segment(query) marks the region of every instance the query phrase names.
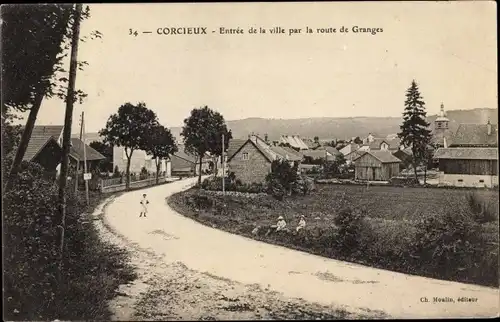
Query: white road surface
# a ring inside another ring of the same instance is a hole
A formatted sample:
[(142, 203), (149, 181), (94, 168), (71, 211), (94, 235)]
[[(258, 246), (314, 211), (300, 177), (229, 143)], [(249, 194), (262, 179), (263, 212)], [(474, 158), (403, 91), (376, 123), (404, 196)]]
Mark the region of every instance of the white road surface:
[[(438, 280), (392, 272), (330, 259), (264, 243), (211, 228), (198, 223), (175, 212), (166, 204), (166, 196), (188, 188), (195, 183), (195, 179), (186, 179), (181, 181), (137, 191), (128, 192), (115, 199), (106, 209), (105, 214), (107, 221), (114, 230), (125, 237), (129, 242), (163, 257), (168, 262), (181, 262), (191, 269), (212, 274), (245, 284), (258, 284), (287, 296), (327, 305), (344, 306), (356, 309), (362, 308), (382, 311), (395, 318), (494, 317), (499, 315), (499, 289)], [(139, 217), (141, 209), (140, 199), (145, 192), (149, 201), (149, 212), (146, 218)], [(434, 298), (440, 298), (441, 302), (434, 302)], [(459, 301), (462, 297), (471, 301)]]

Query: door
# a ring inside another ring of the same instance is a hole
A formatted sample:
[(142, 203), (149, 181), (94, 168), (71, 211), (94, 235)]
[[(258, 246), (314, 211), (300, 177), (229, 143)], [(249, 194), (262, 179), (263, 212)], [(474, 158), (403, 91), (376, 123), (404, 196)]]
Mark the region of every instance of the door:
[(371, 170), (371, 177), (370, 175), (371, 179), (369, 180), (375, 181), (376, 175), (376, 169), (377, 168), (373, 167), (371, 168), (372, 172)]

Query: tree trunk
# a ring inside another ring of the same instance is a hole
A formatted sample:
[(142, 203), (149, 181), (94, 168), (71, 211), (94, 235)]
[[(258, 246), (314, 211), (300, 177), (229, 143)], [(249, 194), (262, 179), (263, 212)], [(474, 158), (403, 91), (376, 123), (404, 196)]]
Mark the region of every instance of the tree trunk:
[(156, 159), (156, 183), (158, 186), (159, 182), (159, 173), (161, 162), (160, 160)]
[(201, 189), (201, 185), (202, 169), (202, 154), (200, 154), (199, 161), (199, 169), (198, 184), (200, 189)]
[(426, 179), (427, 171), (428, 161), (426, 161), (426, 165), (424, 171), (424, 185), (426, 185)]
[(18, 173), (21, 163), (23, 159), (28, 146), (40, 107), (44, 97), (44, 94), (42, 90), (40, 90), (35, 98), (35, 100), (29, 114), (24, 131), (23, 131), (17, 151), (13, 161), (9, 175), (6, 179), (5, 190), (9, 190), (12, 182), (13, 177)]
[(131, 162), (132, 150), (129, 157), (127, 154), (127, 159), (126, 176), (126, 190), (129, 190), (130, 184), (130, 166)]
[(74, 91), (77, 67), (77, 57), (79, 37), (80, 27), (80, 19), (82, 8), (82, 4), (77, 4), (76, 7), (75, 18), (75, 22), (73, 26), (71, 54), (69, 73), (68, 87), (66, 101), (65, 122), (64, 122), (62, 150), (63, 150), (61, 168), (59, 188), (58, 194), (60, 210), (58, 219), (59, 225), (58, 237), (59, 251), (59, 261), (58, 278), (61, 279), (62, 262), (63, 258), (64, 242), (65, 219), (66, 213), (66, 197), (65, 193), (67, 180), (69, 161), (69, 156), (71, 140), (71, 128), (73, 112), (74, 98)]
[[(214, 164), (214, 177), (217, 177), (218, 175), (218, 157), (213, 158), (215, 159)], [(221, 159), (222, 161), (222, 156)]]

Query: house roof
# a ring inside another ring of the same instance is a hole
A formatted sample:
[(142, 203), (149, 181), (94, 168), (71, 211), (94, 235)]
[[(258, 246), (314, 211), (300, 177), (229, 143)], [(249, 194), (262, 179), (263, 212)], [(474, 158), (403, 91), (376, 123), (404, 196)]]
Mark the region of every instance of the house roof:
[(47, 143), (50, 138), (54, 138), (57, 142), (62, 132), (64, 126), (56, 125), (41, 125), (37, 126), (34, 126), (31, 137), (26, 150), (23, 160), (29, 161), (33, 159)]
[(343, 154), (347, 155), (358, 149), (359, 149), (359, 145), (354, 143), (351, 143), (345, 146), (341, 149), (339, 151)]
[(439, 148), (435, 153), (434, 158), (439, 159), (454, 159), (477, 160), (498, 160), (498, 149), (494, 148), (465, 148), (457, 147), (455, 148)]
[[(181, 144), (177, 145), (178, 150), (177, 152), (172, 155), (174, 155), (185, 160), (193, 163), (197, 163), (198, 162), (198, 158), (197, 156), (192, 154), (185, 151), (185, 146), (184, 144)], [(204, 162), (206, 162), (210, 161), (210, 157), (207, 152), (207, 154), (203, 157), (202, 161)]]
[(294, 150), (289, 148), (286, 151), (284, 147), (276, 146), (270, 146), (271, 150), (275, 152), (275, 153), (283, 158), (284, 158), (291, 161), (298, 161), (302, 160), (302, 156), (298, 155), (297, 152), (292, 152), (289, 150)]
[(367, 151), (355, 150), (353, 151), (352, 151), (345, 155), (346, 157), (350, 157), (351, 155), (355, 158), (356, 158), (364, 154)]
[(369, 145), (370, 149), (370, 150), (379, 149), (380, 149), (380, 145), (384, 142), (388, 144), (390, 149), (392, 150), (399, 149), (400, 144), (400, 140), (398, 139), (377, 138), (376, 138), (373, 141), (364, 145)]
[(246, 140), (244, 144), (239, 147), (228, 159), (228, 163), (246, 144), (251, 144), (270, 162), (278, 158), (282, 158), (294, 161), (298, 161), (303, 158), (296, 152), (292, 153), (288, 150), (283, 147), (275, 146), (271, 146), (263, 140), (257, 136), (253, 136), (253, 138)]
[(460, 124), (455, 134), (452, 139), (453, 143), (449, 146), (498, 146), (498, 128), (497, 124), (490, 124), (491, 128), (491, 133), (492, 134), (488, 135), (488, 124)]
[(306, 157), (309, 157), (315, 159), (322, 159), (328, 156), (327, 155), (325, 152), (325, 150), (306, 150), (308, 151), (303, 151), (303, 155)]
[(363, 153), (358, 157), (354, 159), (354, 161), (365, 155), (365, 154), (369, 154), (383, 163), (397, 163), (401, 162), (401, 160), (393, 155), (390, 151), (384, 150), (381, 150), (377, 151), (366, 151)]
[(453, 143), (454, 130), (446, 129), (444, 130), (438, 131), (434, 131), (431, 139), (431, 143), (442, 146), (444, 146), (444, 139), (446, 139), (446, 142), (448, 146)]
[(299, 136), (293, 135), (291, 136), (287, 135), (283, 135), (282, 137), (281, 135), (280, 141), (283, 143), (287, 143), (294, 148), (300, 149), (301, 150), (305, 150), (309, 149), (308, 145), (302, 141), (302, 140)]
[[(78, 160), (79, 160), (83, 161), (84, 157), (84, 153), (83, 149), (84, 145), (83, 141), (78, 138), (71, 138), (70, 156)], [(85, 144), (86, 148), (85, 153), (86, 160), (90, 161), (97, 160), (101, 160), (107, 158), (91, 147), (89, 145)]]
[(341, 155), (342, 153), (337, 149), (333, 147), (329, 146), (325, 146), (318, 149), (320, 150), (325, 149), (327, 152), (335, 156)]
[(226, 156), (227, 154), (228, 159), (234, 155), (242, 145), (246, 143), (247, 140), (239, 139), (231, 139), (229, 142)]
[(287, 152), (287, 153), (296, 155), (298, 157), (301, 159), (303, 158), (303, 153), (295, 150), (289, 147), (285, 146), (281, 146), (280, 148)]

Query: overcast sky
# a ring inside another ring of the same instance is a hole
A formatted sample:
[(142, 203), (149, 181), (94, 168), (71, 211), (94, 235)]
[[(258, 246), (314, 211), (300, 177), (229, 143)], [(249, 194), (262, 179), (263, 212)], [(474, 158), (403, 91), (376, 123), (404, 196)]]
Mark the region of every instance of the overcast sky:
[[(277, 118), (374, 116), (401, 116), (405, 91), (414, 78), (419, 83), (429, 114), (436, 114), (442, 101), (448, 109), (497, 108), (497, 63), (495, 2), (450, 2), (362, 3), (263, 3), (201, 4), (95, 4), (90, 6), (91, 18), (83, 22), (81, 36), (88, 35), (93, 29), (103, 33), (103, 39), (80, 42), (78, 58), (89, 63), (84, 72), (78, 71), (76, 85), (89, 95), (82, 105), (76, 105), (72, 132), (77, 133), (78, 115), (85, 110), (87, 132), (96, 132), (104, 126), (107, 119), (122, 103), (143, 101), (158, 114), (161, 123), (168, 126), (180, 126), (193, 108), (206, 105), (222, 113), (226, 120), (254, 117)], [(55, 99), (44, 101), (37, 121), (37, 125), (62, 124), (64, 119), (64, 102)], [(268, 34), (223, 35), (217, 34), (219, 27), (244, 29), (246, 34), (250, 27), (302, 28), (302, 34), (289, 36)], [(356, 25), (362, 27), (378, 27), (384, 30), (376, 35), (363, 34), (304, 34), (306, 25), (313, 29), (345, 26), (350, 29)], [(208, 35), (186, 35), (164, 36), (156, 34), (158, 27), (207, 27)], [(129, 36), (130, 27), (140, 33), (138, 37)], [(151, 30), (153, 34), (140, 34)]]

